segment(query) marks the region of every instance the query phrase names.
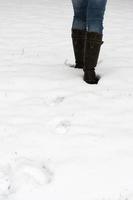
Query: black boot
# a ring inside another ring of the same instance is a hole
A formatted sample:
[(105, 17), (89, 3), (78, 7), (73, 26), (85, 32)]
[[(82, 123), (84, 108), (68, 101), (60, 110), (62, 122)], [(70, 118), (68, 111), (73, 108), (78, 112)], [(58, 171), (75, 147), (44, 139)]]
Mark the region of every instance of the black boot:
[(72, 39), (73, 47), (75, 58), (75, 68), (83, 69), (84, 65), (84, 51), (85, 37), (86, 31), (84, 30), (72, 29), (72, 35), (71, 33)]
[(84, 60), (84, 66), (83, 71), (84, 69), (84, 81), (90, 84), (97, 84), (100, 78), (100, 77), (96, 75), (95, 70), (95, 68), (97, 64), (100, 51), (101, 46), (103, 42), (102, 41), (102, 34), (97, 33), (93, 32), (87, 32), (85, 45)]

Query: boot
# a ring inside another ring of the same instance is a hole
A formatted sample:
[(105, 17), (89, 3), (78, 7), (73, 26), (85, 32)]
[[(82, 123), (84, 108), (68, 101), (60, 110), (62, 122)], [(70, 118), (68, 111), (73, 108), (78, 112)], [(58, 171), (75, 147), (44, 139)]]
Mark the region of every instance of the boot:
[(72, 29), (72, 33), (71, 35), (72, 39), (73, 47), (75, 58), (75, 68), (83, 69), (84, 65), (84, 51), (85, 37), (86, 31), (84, 30)]
[(96, 75), (95, 70), (95, 68), (97, 64), (100, 51), (101, 46), (103, 43), (102, 38), (102, 34), (101, 34), (94, 32), (87, 32), (85, 45), (84, 60), (84, 69), (83, 67), (84, 73), (84, 81), (90, 84), (97, 84), (100, 78), (100, 77)]

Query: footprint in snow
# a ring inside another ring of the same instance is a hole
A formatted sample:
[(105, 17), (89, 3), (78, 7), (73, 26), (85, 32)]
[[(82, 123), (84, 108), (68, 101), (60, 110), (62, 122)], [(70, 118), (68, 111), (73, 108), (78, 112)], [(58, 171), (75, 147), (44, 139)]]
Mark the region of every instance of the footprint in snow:
[(53, 179), (53, 173), (49, 168), (48, 166), (43, 163), (36, 161), (25, 158), (20, 158), (16, 160), (16, 164), (14, 178), (14, 188), (20, 188), (24, 187), (29, 188), (40, 186), (51, 183)]
[(65, 98), (64, 96), (56, 96), (58, 97), (50, 98), (48, 97), (46, 101), (47, 104), (52, 106), (53, 105), (57, 105), (63, 102)]
[(10, 166), (8, 165), (4, 166), (6, 165), (2, 166), (0, 166), (0, 197), (2, 197), (2, 199), (7, 198), (10, 194), (11, 193), (12, 193), (11, 189), (12, 177), (12, 171)]
[(47, 164), (25, 158), (20, 158), (16, 160), (13, 166), (9, 165), (0, 166), (0, 199), (4, 200), (4, 198), (7, 199), (9, 195), (10, 195), (17, 192), (17, 191), (21, 189), (25, 189), (27, 190), (42, 186), (49, 184), (52, 182), (54, 174), (53, 173)]
[(57, 119), (52, 120), (49, 124), (49, 126), (50, 126), (52, 130), (50, 131), (54, 134), (60, 134), (61, 135), (62, 134), (63, 135), (68, 133), (71, 127), (71, 122), (67, 120), (62, 120), (57, 118)]

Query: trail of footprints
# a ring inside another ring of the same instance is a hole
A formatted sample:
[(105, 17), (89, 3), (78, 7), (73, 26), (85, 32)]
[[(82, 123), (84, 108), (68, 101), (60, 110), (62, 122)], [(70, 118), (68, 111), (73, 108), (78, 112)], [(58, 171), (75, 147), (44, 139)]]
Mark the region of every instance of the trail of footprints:
[[(86, 98), (86, 95), (91, 95), (108, 98), (112, 99), (129, 98), (133, 98), (133, 94), (132, 91), (119, 91), (108, 88), (104, 89), (100, 89), (86, 91), (83, 93), (75, 94), (71, 95), (61, 94), (57, 94), (57, 92), (47, 92), (46, 90), (47, 95), (39, 95), (38, 93), (38, 96), (28, 96), (23, 99), (17, 101), (17, 105), (26, 106), (57, 106), (64, 102), (66, 99), (71, 98), (74, 100), (74, 99), (78, 97), (79, 99), (81, 96), (81, 100), (82, 98)], [(83, 95), (85, 96), (82, 96)]]
[(53, 173), (49, 167), (48, 164), (46, 164), (42, 162), (38, 162), (34, 160), (31, 160), (27, 158), (20, 158), (16, 160), (14, 164), (10, 165), (10, 164), (5, 165), (7, 166), (0, 165), (0, 199), (8, 196), (12, 194), (17, 192), (19, 190), (23, 189), (23, 187), (27, 189), (31, 189), (37, 187), (43, 186), (52, 182), (54, 174)]

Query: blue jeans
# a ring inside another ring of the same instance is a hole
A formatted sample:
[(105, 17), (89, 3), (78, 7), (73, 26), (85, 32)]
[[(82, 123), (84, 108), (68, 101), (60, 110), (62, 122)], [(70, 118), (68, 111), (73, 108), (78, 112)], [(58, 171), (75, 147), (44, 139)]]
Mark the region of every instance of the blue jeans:
[(103, 22), (104, 16), (107, 0), (72, 0), (73, 7), (74, 11), (74, 16), (73, 20), (72, 29), (86, 30), (89, 32), (93, 32), (102, 33), (103, 31)]

